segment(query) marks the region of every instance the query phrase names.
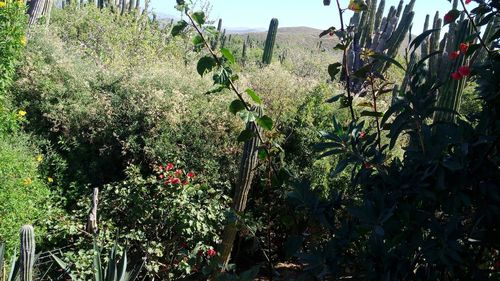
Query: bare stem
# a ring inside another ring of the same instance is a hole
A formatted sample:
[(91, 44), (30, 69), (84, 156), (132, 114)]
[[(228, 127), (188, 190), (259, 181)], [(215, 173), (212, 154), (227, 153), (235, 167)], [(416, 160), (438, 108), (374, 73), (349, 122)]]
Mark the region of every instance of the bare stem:
[[(353, 124), (354, 123), (356, 119), (352, 103), (353, 101), (351, 92), (350, 87), (350, 77), (348, 65), (348, 57), (347, 52), (348, 48), (346, 46), (343, 51), (343, 60), (342, 67), (343, 65), (343, 70), (346, 80), (346, 87), (348, 98), (349, 107), (352, 120)], [(345, 34), (345, 30), (343, 16), (343, 11), (340, 5), (339, 0), (336, 0), (337, 5), (339, 13), (340, 20), (341, 22), (341, 30), (343, 34)], [(343, 39), (345, 44), (346, 43), (347, 43), (345, 39)]]
[(375, 113), (376, 116), (375, 116), (377, 131), (377, 144), (380, 152), (381, 148), (381, 130), (380, 125), (377, 108), (377, 98), (373, 80), (373, 77), (370, 76), (369, 79), (372, 92), (373, 104), (373, 109)]

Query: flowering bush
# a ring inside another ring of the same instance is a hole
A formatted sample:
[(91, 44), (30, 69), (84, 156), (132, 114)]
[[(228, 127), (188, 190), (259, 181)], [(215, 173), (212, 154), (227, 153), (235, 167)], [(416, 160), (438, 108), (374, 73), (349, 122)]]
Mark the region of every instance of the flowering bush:
[[(224, 220), (228, 203), (228, 197), (224, 196), (221, 190), (210, 187), (201, 182), (195, 173), (183, 168), (178, 164), (165, 163), (156, 165), (153, 169), (155, 174), (144, 178), (136, 167), (129, 167), (127, 171), (127, 178), (123, 181), (106, 185), (100, 193), (99, 212), (100, 237), (111, 244), (114, 238), (113, 234), (119, 231), (119, 239), (127, 241), (130, 249), (128, 253), (133, 261), (141, 262), (143, 257), (146, 261), (147, 274), (162, 280), (174, 280), (188, 276), (199, 275), (207, 271), (208, 265), (218, 253), (214, 250), (219, 239), (218, 232), (221, 228)], [(80, 203), (81, 211), (73, 221), (85, 221), (89, 204), (89, 201)], [(80, 274), (83, 281), (86, 277), (85, 263), (81, 263), (82, 267), (72, 271), (76, 274)], [(91, 244), (84, 239), (79, 238), (83, 248)], [(66, 253), (71, 260), (79, 259), (73, 253)], [(86, 259), (87, 251), (80, 259)]]

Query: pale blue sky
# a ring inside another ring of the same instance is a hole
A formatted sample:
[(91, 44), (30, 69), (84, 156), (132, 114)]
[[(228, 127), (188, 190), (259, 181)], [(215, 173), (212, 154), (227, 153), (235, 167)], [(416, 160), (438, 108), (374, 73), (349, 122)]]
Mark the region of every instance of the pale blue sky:
[[(236, 28), (240, 27), (255, 28), (267, 28), (270, 20), (274, 17), (278, 18), (280, 23), (280, 27), (307, 26), (322, 29), (339, 25), (338, 15), (336, 7), (335, 0), (333, 0), (331, 5), (325, 7), (322, 0), (215, 0), (209, 0), (212, 6), (210, 15), (210, 19), (215, 20), (219, 18), (223, 18), (223, 26), (226, 28)], [(451, 8), (451, 4), (446, 0), (417, 0), (414, 9), (416, 16), (414, 20), (414, 33), (421, 32), (426, 14), (434, 15), (435, 11), (439, 9), (441, 17)], [(176, 0), (152, 0), (152, 5), (155, 12), (159, 14), (179, 16), (179, 12), (174, 9)], [(400, 0), (386, 0), (386, 13), (391, 5), (397, 6)], [(341, 5), (347, 7), (349, 0), (341, 0)], [(410, 0), (405, 0), (406, 4)], [(350, 15), (346, 16), (347, 20)]]

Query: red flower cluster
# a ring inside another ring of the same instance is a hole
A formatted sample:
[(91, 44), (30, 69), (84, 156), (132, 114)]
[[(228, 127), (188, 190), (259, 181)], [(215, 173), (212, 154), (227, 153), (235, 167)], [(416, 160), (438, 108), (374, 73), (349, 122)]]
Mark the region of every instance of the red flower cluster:
[(166, 179), (164, 183), (166, 185), (187, 185), (195, 176), (196, 175), (192, 172), (188, 172), (187, 174), (181, 169), (177, 169), (174, 171), (175, 167), (173, 163), (169, 163), (164, 166), (162, 165), (158, 166), (157, 171), (159, 180), (160, 179)]
[(469, 76), (471, 73), (470, 67), (468, 66), (460, 66), (457, 71), (451, 74), (451, 77), (456, 80), (460, 80), (464, 77)]
[(208, 249), (206, 254), (207, 254), (208, 257), (212, 257), (216, 255), (217, 253), (213, 248), (209, 248), (211, 249)]
[(459, 47), (459, 50), (453, 52), (449, 54), (449, 58), (450, 60), (454, 60), (458, 58), (460, 55), (461, 54), (466, 55), (469, 48), (469, 44), (465, 43), (461, 43)]

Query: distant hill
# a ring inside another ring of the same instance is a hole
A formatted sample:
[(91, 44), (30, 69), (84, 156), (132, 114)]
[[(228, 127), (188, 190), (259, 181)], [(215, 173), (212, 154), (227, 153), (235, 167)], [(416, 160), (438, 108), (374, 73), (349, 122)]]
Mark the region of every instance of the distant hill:
[[(308, 27), (283, 27), (278, 29), (277, 37), (276, 41), (278, 45), (282, 46), (295, 47), (301, 47), (311, 49), (319, 48), (318, 47), (319, 42), (322, 41), (322, 47), (327, 49), (331, 49), (338, 43), (338, 39), (334, 37), (327, 36), (320, 39), (319, 36), (322, 30), (317, 29)], [(267, 34), (267, 29), (262, 31), (239, 32), (236, 34), (243, 35), (248, 34), (252, 38), (260, 42), (264, 42), (266, 38)]]

